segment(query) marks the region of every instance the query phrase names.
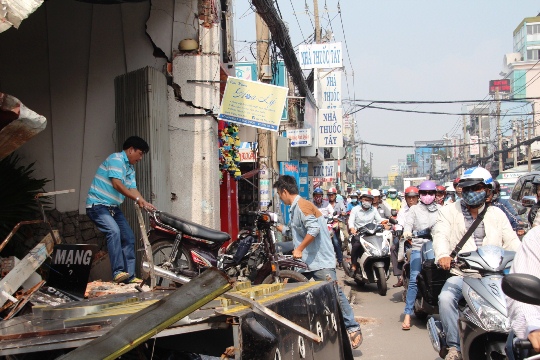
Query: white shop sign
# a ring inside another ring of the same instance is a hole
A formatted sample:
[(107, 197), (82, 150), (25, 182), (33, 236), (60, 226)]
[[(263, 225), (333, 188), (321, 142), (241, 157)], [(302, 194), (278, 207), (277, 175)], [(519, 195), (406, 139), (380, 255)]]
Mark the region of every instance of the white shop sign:
[(343, 147), (343, 137), (342, 114), (342, 108), (336, 108), (334, 109), (323, 109), (319, 110), (317, 135), (318, 137), (318, 145), (320, 148), (331, 147)]
[(318, 98), (317, 99), (320, 109), (327, 109), (339, 107), (342, 107), (341, 78), (342, 71), (335, 70), (328, 72), (320, 72), (319, 75)]
[(311, 146), (312, 144), (312, 134), (311, 129), (307, 128), (309, 129), (298, 129), (288, 130), (287, 133), (287, 138), (291, 139), (290, 146), (292, 147), (296, 147)]
[(320, 182), (330, 182), (335, 180), (336, 176), (336, 171), (337, 167), (336, 165), (336, 161), (325, 161), (318, 164), (313, 164), (313, 178)]
[(302, 69), (325, 68), (329, 68), (342, 67), (342, 49), (341, 42), (335, 42), (337, 43), (314, 44), (304, 45), (300, 45), (299, 48), (298, 60)]

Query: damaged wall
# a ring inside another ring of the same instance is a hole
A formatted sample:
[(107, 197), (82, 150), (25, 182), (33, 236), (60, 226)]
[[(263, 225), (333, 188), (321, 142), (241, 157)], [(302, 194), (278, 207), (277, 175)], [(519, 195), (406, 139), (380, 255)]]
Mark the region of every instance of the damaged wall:
[(20, 29), (10, 29), (0, 35), (2, 46), (0, 53), (0, 89), (17, 97), (35, 111), (45, 116), (49, 121), (47, 128), (17, 151), (28, 163), (36, 161), (36, 176), (54, 180), (47, 186), (47, 190), (76, 188), (76, 194), (61, 195), (56, 198), (56, 209), (62, 212), (77, 210), (83, 214), (86, 195), (93, 176), (98, 166), (110, 153), (120, 150), (122, 144), (115, 144), (114, 77), (147, 66), (163, 69), (166, 60), (153, 56), (154, 49), (145, 31), (145, 25), (150, 9), (149, 2), (115, 5), (96, 5), (75, 1), (55, 0), (47, 2), (21, 24)]

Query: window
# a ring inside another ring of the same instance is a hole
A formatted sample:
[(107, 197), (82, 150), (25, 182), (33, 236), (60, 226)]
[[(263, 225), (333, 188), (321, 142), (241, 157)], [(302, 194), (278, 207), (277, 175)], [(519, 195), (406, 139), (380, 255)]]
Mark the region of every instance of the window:
[(539, 60), (540, 58), (540, 51), (539, 49), (535, 49), (533, 50), (527, 50), (527, 60)]
[(527, 25), (527, 35), (531, 35), (538, 34), (540, 33), (540, 24), (534, 24), (532, 25)]
[(521, 198), (523, 198), (525, 196), (536, 196), (535, 190), (535, 186), (533, 185), (531, 181), (526, 181), (524, 185), (522, 190), (522, 194)]
[(515, 186), (513, 190), (511, 198), (516, 201), (521, 201), (520, 195), (523, 184), (525, 180), (525, 178), (522, 178), (517, 181)]

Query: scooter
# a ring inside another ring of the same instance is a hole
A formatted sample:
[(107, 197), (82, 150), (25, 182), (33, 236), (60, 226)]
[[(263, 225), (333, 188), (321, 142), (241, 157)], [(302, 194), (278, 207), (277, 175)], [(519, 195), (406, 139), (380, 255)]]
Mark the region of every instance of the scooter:
[[(351, 265), (348, 261), (344, 261), (344, 271), (350, 277), (360, 286), (371, 283), (376, 283), (380, 295), (385, 296), (387, 292), (387, 281), (390, 275), (390, 244), (392, 240), (392, 232), (384, 229), (382, 225), (370, 223), (357, 230), (357, 232), (360, 236), (360, 242), (362, 251), (360, 256), (356, 265), (356, 270), (353, 271)], [(354, 235), (350, 236), (349, 243), (352, 243)]]
[[(501, 281), (510, 268), (515, 255), (514, 251), (506, 251), (500, 247), (488, 245), (480, 247), (476, 251), (459, 254), (450, 273), (463, 277), (462, 291), (464, 299), (459, 302), (459, 333), (461, 352), (463, 359), (505, 359), (505, 344), (510, 330), (507, 315), (505, 296), (501, 288)], [(446, 343), (446, 338), (441, 321), (431, 317), (427, 322), (428, 333), (433, 346), (441, 358), (445, 357), (448, 351)]]
[[(503, 292), (509, 297), (523, 303), (539, 306), (540, 304), (540, 279), (535, 276), (528, 274), (523, 274), (516, 273), (505, 276), (501, 285)], [(532, 343), (528, 340), (518, 339), (512, 330), (509, 334), (506, 345), (506, 355), (508, 360), (540, 360), (540, 354), (532, 355), (530, 353), (532, 349)]]

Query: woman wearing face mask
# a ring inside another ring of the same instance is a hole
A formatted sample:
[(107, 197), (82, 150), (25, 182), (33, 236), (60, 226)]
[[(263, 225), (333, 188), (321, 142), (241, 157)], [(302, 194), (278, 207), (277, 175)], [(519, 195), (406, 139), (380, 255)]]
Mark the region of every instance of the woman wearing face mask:
[(404, 311), (405, 315), (402, 325), (403, 330), (410, 330), (410, 320), (411, 316), (414, 312), (414, 304), (418, 291), (416, 282), (416, 278), (421, 269), (420, 251), (423, 243), (430, 240), (427, 238), (417, 237), (413, 238), (413, 231), (423, 232), (432, 228), (437, 220), (438, 212), (441, 206), (435, 202), (436, 194), (436, 185), (433, 181), (425, 180), (419, 186), (419, 202), (416, 206), (412, 206), (409, 211), (406, 218), (403, 234), (404, 238), (412, 238), (412, 249), (410, 259), (410, 279), (407, 291), (405, 310)]

